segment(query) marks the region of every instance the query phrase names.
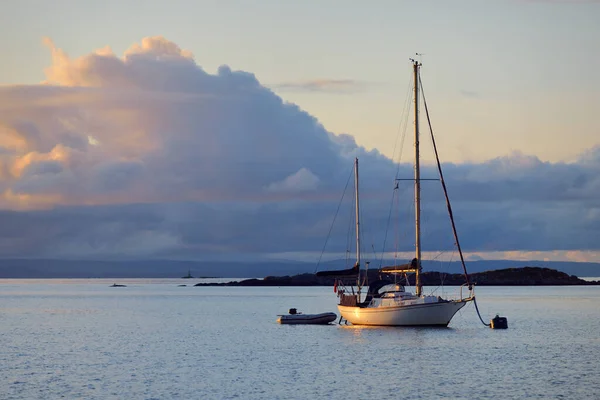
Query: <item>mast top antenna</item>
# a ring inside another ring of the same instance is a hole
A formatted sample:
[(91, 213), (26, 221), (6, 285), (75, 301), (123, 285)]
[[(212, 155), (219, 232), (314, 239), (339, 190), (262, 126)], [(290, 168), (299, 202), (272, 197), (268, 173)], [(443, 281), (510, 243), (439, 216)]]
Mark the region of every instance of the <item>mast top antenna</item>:
[(415, 57), (416, 55), (419, 59), (418, 61), (412, 58), (410, 58), (411, 62), (416, 63), (418, 63), (420, 67), (422, 64), (422, 55), (423, 57), (424, 53), (415, 53)]

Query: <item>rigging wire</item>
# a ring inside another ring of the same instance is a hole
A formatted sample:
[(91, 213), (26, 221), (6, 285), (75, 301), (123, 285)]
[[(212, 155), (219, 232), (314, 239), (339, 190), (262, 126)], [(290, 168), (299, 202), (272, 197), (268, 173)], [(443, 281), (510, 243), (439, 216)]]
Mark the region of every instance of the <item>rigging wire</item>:
[(400, 120), (392, 154), (392, 161), (394, 161), (396, 154), (396, 149), (398, 145), (398, 140), (400, 137), (400, 148), (398, 156), (397, 165), (395, 174), (394, 187), (391, 200), (384, 238), (379, 266), (381, 268), (383, 263), (383, 259), (385, 256), (385, 248), (389, 231), (389, 227), (391, 222), (394, 202), (394, 199), (398, 190), (398, 183), (397, 179), (399, 174), (402, 156), (406, 135), (406, 131), (412, 102), (410, 101), (412, 89), (411, 81), (413, 76), (411, 76), (407, 85), (407, 90), (401, 116), (404, 115), (404, 118)]
[(445, 196), (446, 200), (447, 209), (450, 217), (451, 223), (456, 245), (458, 250), (466, 281), (466, 282), (471, 290), (472, 286), (470, 281), (469, 276), (467, 272), (462, 251), (460, 245), (454, 220), (451, 206), (440, 163), (432, 127), (427, 105), (425, 98), (424, 91), (420, 77), (420, 73), (418, 77), (421, 87), (421, 91), (427, 119), (431, 136), (433, 147), (440, 179)]
[(393, 208), (394, 198), (395, 200), (397, 189), (398, 191), (398, 186), (396, 186), (393, 191), (391, 202), (389, 209), (388, 221), (387, 221), (383, 244), (382, 249), (381, 257), (379, 263), (379, 268), (381, 268), (383, 263), (383, 259), (385, 255), (385, 248), (389, 229), (389, 225), (391, 220)]
[(318, 269), (327, 245), (329, 239), (331, 235), (333, 228), (334, 225), (342, 203), (346, 193), (351, 177), (352, 179), (353, 173), (353, 169), (352, 169), (347, 181), (341, 198), (338, 204), (337, 209), (332, 222), (324, 245), (321, 253), (318, 260), (317, 264), (315, 268), (315, 274)]
[(398, 140), (400, 137), (400, 149), (398, 153), (398, 165), (396, 175), (396, 179), (399, 170), (399, 166), (402, 156), (404, 144), (406, 136), (406, 131), (408, 124), (409, 115), (412, 104), (411, 100), (412, 86), (411, 81), (413, 76), (409, 76), (409, 81), (407, 85), (407, 90), (403, 107), (401, 115), (405, 115), (405, 118), (400, 120), (396, 137), (394, 144), (392, 155), (392, 160), (394, 160), (396, 155), (396, 149), (398, 144)]
[[(431, 136), (434, 152), (442, 186), (446, 200), (447, 207), (451, 221), (453, 233), (455, 238), (457, 248), (463, 269), (467, 284), (470, 290), (473, 290), (472, 287), (466, 268), (455, 225), (451, 206), (440, 163), (431, 122), (425, 97), (423, 86), (419, 74), (418, 78), (421, 89), (427, 119)], [(485, 322), (481, 316), (479, 309), (477, 305), (476, 298), (473, 291), (473, 302), (478, 316), (483, 325), (490, 327), (492, 325)]]
[[(364, 206), (359, 210), (360, 216), (360, 234), (361, 250), (361, 254), (368, 254), (366, 249), (365, 251), (366, 243), (370, 242), (370, 248), (369, 253), (373, 252), (372, 253), (372, 259), (377, 261), (378, 257), (378, 253), (374, 245), (375, 239), (374, 241), (375, 236), (372, 229), (368, 226), (370, 225), (364, 223), (365, 219), (363, 214)], [(363, 262), (366, 263), (366, 261)]]
[[(353, 233), (355, 230), (356, 216), (355, 212), (356, 202), (356, 197), (352, 196), (351, 202), (351, 207), (349, 208), (350, 212), (350, 218), (348, 218), (348, 226), (346, 238), (346, 266), (349, 266), (350, 251), (352, 244), (350, 243), (354, 242), (354, 237)], [(356, 191), (356, 188), (353, 189)]]

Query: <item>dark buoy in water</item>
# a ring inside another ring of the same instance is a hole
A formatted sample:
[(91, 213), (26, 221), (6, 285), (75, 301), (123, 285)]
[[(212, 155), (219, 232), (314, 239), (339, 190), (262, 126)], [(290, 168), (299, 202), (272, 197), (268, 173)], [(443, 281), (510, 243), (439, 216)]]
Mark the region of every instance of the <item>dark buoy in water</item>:
[(490, 328), (495, 329), (507, 329), (508, 327), (507, 318), (496, 315), (490, 322)]

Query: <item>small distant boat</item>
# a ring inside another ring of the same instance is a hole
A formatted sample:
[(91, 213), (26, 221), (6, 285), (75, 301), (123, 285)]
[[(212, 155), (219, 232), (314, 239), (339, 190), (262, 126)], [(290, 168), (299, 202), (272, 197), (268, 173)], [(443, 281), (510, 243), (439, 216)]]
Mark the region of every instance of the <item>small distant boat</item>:
[(191, 274), (191, 270), (188, 270), (188, 274), (187, 275), (182, 277), (182, 279), (190, 279), (194, 277)]
[(292, 308), (287, 315), (279, 315), (277, 322), (281, 324), (328, 324), (334, 321), (337, 317), (336, 313), (330, 312), (323, 313), (317, 314), (306, 314), (298, 313), (296, 309)]
[(118, 284), (115, 283), (109, 287), (126, 287), (126, 285), (120, 284)]

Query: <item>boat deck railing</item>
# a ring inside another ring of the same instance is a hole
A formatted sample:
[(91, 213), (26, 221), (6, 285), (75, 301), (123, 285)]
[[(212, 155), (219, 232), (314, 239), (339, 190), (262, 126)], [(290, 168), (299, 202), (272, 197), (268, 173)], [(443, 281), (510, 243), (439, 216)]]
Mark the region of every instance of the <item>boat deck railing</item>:
[[(466, 300), (471, 299), (474, 297), (473, 288), (468, 286), (470, 286), (469, 284), (465, 283), (460, 286), (460, 300)], [(463, 287), (468, 287), (469, 287), (469, 292), (469, 294), (467, 298), (463, 297)]]

